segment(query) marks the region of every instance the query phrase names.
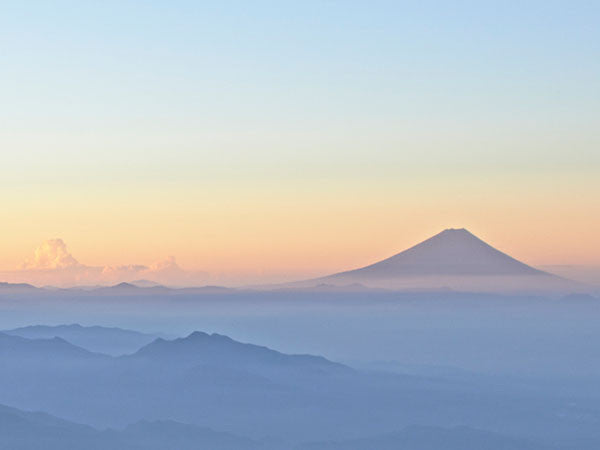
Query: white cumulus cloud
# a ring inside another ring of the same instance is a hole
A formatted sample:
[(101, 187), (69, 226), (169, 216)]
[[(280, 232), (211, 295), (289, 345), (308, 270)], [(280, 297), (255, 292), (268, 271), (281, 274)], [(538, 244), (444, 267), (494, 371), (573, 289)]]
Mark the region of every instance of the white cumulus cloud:
[(81, 264), (68, 252), (67, 247), (62, 239), (49, 239), (36, 248), (33, 258), (24, 262), (21, 267), (21, 269), (31, 269), (35, 270), (44, 269), (60, 269), (81, 267)]
[(143, 279), (174, 286), (191, 286), (201, 284), (209, 279), (209, 274), (198, 271), (189, 271), (179, 266), (173, 255), (148, 266), (140, 264), (105, 266), (90, 266), (82, 264), (70, 254), (65, 243), (62, 239), (49, 239), (36, 248), (33, 257), (25, 261), (16, 271), (0, 273), (2, 277), (13, 282), (28, 282), (40, 285), (71, 286), (76, 285), (108, 285), (123, 282), (130, 282)]

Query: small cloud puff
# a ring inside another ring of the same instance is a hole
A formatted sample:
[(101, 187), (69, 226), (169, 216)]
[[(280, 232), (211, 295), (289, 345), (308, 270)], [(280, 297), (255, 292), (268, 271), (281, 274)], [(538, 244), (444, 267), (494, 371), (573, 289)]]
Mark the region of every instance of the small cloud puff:
[(134, 274), (142, 271), (149, 270), (148, 266), (142, 265), (122, 265), (118, 266), (104, 266), (102, 269), (102, 273), (107, 275), (123, 273), (130, 273)]
[(44, 242), (36, 248), (33, 259), (27, 260), (21, 265), (20, 269), (31, 270), (56, 269), (61, 269), (82, 267), (82, 265), (68, 252), (67, 247), (62, 239), (51, 239)]
[(153, 271), (170, 270), (174, 269), (178, 270), (182, 270), (181, 269), (178, 265), (174, 256), (168, 256), (165, 260), (159, 261), (151, 265), (149, 269)]
[(179, 266), (174, 256), (170, 256), (165, 259), (152, 264), (149, 268), (140, 274), (146, 278), (166, 284), (185, 286), (195, 285), (199, 283), (208, 281), (210, 275), (206, 272), (190, 271), (184, 269)]

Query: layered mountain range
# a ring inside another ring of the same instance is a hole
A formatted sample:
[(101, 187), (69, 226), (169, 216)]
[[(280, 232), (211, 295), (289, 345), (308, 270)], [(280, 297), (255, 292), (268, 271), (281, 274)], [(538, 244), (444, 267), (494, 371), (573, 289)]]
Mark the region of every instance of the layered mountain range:
[[(21, 409), (0, 408), (0, 449), (41, 448), (29, 436), (44, 437), (47, 449), (94, 448), (186, 448), (335, 449), (400, 448), (431, 449), (445, 440), (449, 449), (478, 448), (484, 443), (491, 449), (546, 449), (540, 437), (574, 440), (585, 436), (590, 444), (577, 444), (579, 450), (594, 448), (600, 438), (595, 420), (599, 413), (593, 401), (575, 397), (572, 404), (551, 390), (525, 389), (520, 384), (492, 387), (473, 379), (449, 379), (357, 371), (319, 356), (286, 354), (261, 346), (238, 342), (224, 335), (195, 332), (186, 337), (170, 340), (159, 338), (130, 355), (114, 357), (88, 351), (59, 338), (31, 339), (0, 333), (0, 403)], [(406, 427), (420, 423), (431, 425), (425, 432)], [(42, 411), (67, 420), (63, 421), (48, 416), (22, 411)], [(457, 423), (467, 423), (472, 429), (454, 429)], [(576, 420), (583, 411), (594, 420)]]

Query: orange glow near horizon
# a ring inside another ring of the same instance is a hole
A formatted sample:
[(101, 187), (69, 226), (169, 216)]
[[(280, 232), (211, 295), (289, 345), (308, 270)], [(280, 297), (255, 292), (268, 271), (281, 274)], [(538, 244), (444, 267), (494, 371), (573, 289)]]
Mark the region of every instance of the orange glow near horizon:
[(592, 208), (595, 192), (586, 180), (564, 180), (570, 183), (567, 195), (559, 179), (537, 184), (524, 180), (505, 187), (491, 177), (487, 184), (478, 179), (464, 177), (459, 180), (414, 180), (374, 183), (360, 189), (347, 184), (336, 186), (314, 186), (310, 189), (301, 189), (292, 183), (251, 188), (231, 187), (206, 191), (193, 186), (173, 184), (165, 188), (131, 187), (124, 196), (120, 191), (52, 188), (43, 194), (31, 192), (12, 202), (6, 218), (1, 270), (12, 271), (32, 255), (34, 248), (48, 238), (60, 237), (65, 241), (72, 255), (82, 264), (90, 266), (149, 265), (170, 255), (176, 256), (178, 264), (187, 270), (206, 271), (215, 279), (258, 282), (296, 279), (326, 274), (362, 266), (395, 254), (449, 227), (464, 227), (495, 247), (531, 265), (565, 264), (596, 265), (600, 262), (600, 242), (596, 234), (600, 224), (600, 213)]

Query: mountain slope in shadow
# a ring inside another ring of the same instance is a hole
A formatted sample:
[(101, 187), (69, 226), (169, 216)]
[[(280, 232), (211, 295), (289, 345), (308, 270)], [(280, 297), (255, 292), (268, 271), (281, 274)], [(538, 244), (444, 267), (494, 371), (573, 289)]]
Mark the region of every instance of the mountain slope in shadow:
[(292, 355), (281, 353), (263, 346), (238, 342), (224, 335), (212, 334), (196, 331), (184, 338), (169, 340), (159, 338), (126, 358), (136, 360), (187, 367), (202, 365), (225, 367), (234, 367), (238, 369), (279, 368), (288, 368), (296, 370), (331, 371), (348, 372), (352, 370), (341, 364), (332, 362), (320, 356), (306, 355)]

